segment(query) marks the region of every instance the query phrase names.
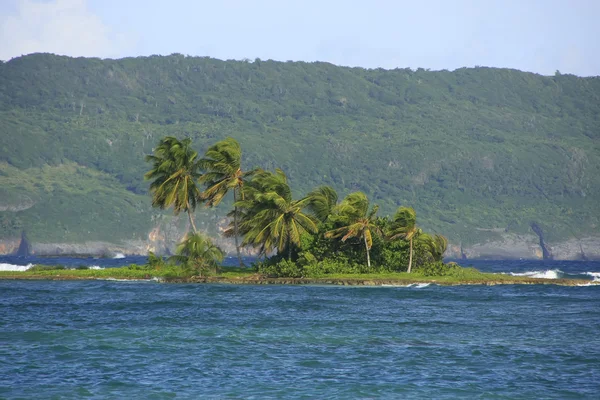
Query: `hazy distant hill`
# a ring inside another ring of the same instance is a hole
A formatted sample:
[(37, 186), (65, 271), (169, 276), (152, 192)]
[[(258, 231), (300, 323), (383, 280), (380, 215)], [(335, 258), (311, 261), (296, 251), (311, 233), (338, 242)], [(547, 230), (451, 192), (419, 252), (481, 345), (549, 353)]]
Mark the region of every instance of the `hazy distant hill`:
[[(340, 67), (325, 63), (260, 61), (226, 61), (177, 55), (105, 60), (34, 54), (0, 64), (0, 238), (18, 237), (24, 228), (33, 241), (75, 242), (89, 240), (115, 241), (146, 237), (154, 222), (143, 174), (148, 167), (142, 160), (163, 135), (190, 136), (200, 152), (216, 141), (230, 135), (241, 141), (247, 167), (283, 168), (299, 196), (319, 184), (331, 184), (343, 195), (355, 190), (363, 190), (390, 215), (398, 205), (414, 205), (422, 226), (447, 235), (455, 243), (474, 244), (506, 232), (529, 233), (532, 220), (539, 224), (551, 240), (600, 234), (600, 79), (557, 74), (549, 77), (507, 69), (475, 68), (432, 72), (420, 69), (373, 70)], [(205, 218), (205, 228), (215, 222)]]

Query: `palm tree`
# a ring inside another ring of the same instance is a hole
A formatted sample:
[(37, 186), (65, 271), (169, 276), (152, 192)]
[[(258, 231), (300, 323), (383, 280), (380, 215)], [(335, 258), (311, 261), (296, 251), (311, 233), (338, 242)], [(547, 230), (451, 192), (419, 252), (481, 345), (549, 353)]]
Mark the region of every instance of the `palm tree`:
[(240, 267), (243, 266), (238, 239), (239, 241), (238, 222), (238, 214), (235, 202), (244, 199), (244, 182), (247, 177), (251, 175), (255, 171), (243, 172), (241, 168), (241, 158), (242, 152), (239, 143), (234, 139), (229, 137), (211, 146), (206, 152), (204, 158), (200, 160), (200, 164), (205, 173), (199, 180), (206, 185), (206, 190), (202, 193), (208, 206), (217, 206), (231, 189), (233, 193), (234, 203), (233, 219), (234, 230), (233, 235)]
[(380, 228), (375, 223), (376, 219), (375, 217), (378, 210), (378, 206), (374, 206), (369, 212), (369, 201), (366, 195), (362, 192), (355, 192), (348, 195), (336, 208), (336, 221), (344, 225), (339, 228), (331, 230), (325, 233), (325, 237), (330, 238), (336, 238), (341, 237), (342, 242), (352, 237), (362, 238), (365, 246), (367, 259), (367, 266), (371, 267), (369, 250), (372, 248), (372, 238), (373, 234), (381, 234)]
[(334, 209), (337, 204), (338, 198), (337, 192), (331, 186), (320, 186), (312, 191), (307, 195), (308, 199), (308, 209), (312, 212), (316, 219), (324, 223), (331, 214), (332, 214)]
[(240, 231), (244, 236), (244, 244), (249, 244), (260, 248), (260, 253), (264, 255), (276, 249), (280, 255), (287, 251), (289, 261), (292, 255), (292, 247), (300, 245), (300, 237), (305, 232), (313, 233), (317, 231), (316, 223), (310, 215), (305, 214), (303, 210), (308, 204), (308, 197), (293, 201), (291, 190), (287, 182), (287, 178), (283, 170), (277, 169), (275, 173), (260, 171), (256, 173), (248, 184), (245, 199), (239, 201), (235, 204), (242, 209), (242, 216), (240, 226)]
[(410, 245), (409, 256), (409, 263), (407, 271), (409, 273), (411, 272), (413, 256), (413, 239), (423, 232), (416, 226), (416, 213), (413, 208), (407, 207), (399, 207), (394, 216), (392, 222), (392, 226), (388, 235), (390, 240), (394, 240), (398, 238), (401, 238), (409, 241)]
[(441, 261), (446, 250), (448, 242), (446, 238), (442, 235), (436, 234), (432, 236), (432, 235), (426, 233), (422, 233), (415, 236), (415, 243), (419, 243), (424, 245), (427, 250), (433, 261)]
[(224, 257), (223, 251), (212, 243), (210, 239), (204, 235), (199, 233), (194, 233), (186, 237), (176, 248), (175, 255), (169, 258), (180, 264), (186, 269), (202, 274), (206, 270), (210, 269), (216, 272)]
[(146, 156), (146, 161), (152, 163), (152, 169), (143, 176), (147, 180), (154, 179), (149, 188), (152, 195), (152, 206), (164, 209), (173, 206), (175, 215), (182, 211), (187, 212), (190, 224), (194, 233), (198, 232), (193, 219), (193, 212), (201, 195), (197, 182), (201, 175), (197, 158), (198, 153), (191, 148), (191, 139), (187, 138), (181, 141), (174, 137), (169, 136), (162, 139), (154, 150), (154, 154)]

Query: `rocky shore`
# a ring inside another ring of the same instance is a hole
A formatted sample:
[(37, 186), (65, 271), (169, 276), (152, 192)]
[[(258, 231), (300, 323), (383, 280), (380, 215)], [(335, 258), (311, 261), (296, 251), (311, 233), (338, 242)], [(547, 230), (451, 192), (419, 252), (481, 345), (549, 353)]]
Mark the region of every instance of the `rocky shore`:
[[(167, 254), (174, 248), (185, 232), (185, 227), (178, 226), (174, 223), (158, 225), (142, 240), (128, 240), (121, 243), (113, 243), (101, 241), (88, 241), (77, 243), (43, 243), (32, 240), (28, 247), (32, 255), (45, 256), (79, 256), (112, 257), (117, 254), (140, 255), (147, 255), (149, 250), (159, 254)], [(531, 234), (498, 233), (498, 239), (470, 245), (463, 245), (455, 243), (450, 243), (445, 254), (446, 258), (459, 259), (544, 259), (544, 253), (538, 236)], [(546, 256), (556, 260), (600, 260), (600, 236), (578, 238), (573, 238), (557, 242), (545, 242)], [(21, 237), (0, 240), (0, 255), (16, 254), (21, 243)], [(232, 240), (223, 238), (217, 235), (213, 241), (228, 254), (235, 254), (235, 247)], [(252, 256), (252, 249), (243, 249), (244, 255)]]

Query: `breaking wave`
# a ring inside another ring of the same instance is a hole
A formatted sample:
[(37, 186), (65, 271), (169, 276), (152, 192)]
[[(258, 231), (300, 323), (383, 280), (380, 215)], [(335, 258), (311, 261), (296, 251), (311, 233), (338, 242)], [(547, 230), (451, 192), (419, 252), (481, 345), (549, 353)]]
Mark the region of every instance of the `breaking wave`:
[(591, 276), (593, 281), (600, 281), (600, 272), (586, 272), (585, 275)]
[(29, 264), (25, 266), (5, 263), (0, 263), (0, 271), (25, 271), (32, 267), (33, 265), (34, 264)]
[(554, 269), (552, 270), (528, 271), (521, 273), (516, 273), (510, 272), (509, 275), (516, 276), (522, 276), (534, 278), (557, 279), (564, 278), (564, 272), (558, 269)]
[(431, 285), (430, 283), (416, 283), (418, 284), (414, 284), (408, 285), (408, 287), (417, 288), (423, 288), (427, 287)]

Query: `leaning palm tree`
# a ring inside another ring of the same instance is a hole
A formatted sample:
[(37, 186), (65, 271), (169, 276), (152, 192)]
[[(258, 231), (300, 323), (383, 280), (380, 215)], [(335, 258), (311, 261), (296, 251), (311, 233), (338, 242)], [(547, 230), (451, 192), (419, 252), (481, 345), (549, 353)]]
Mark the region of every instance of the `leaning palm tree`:
[(308, 197), (298, 200), (294, 200), (285, 173), (278, 168), (275, 173), (264, 171), (257, 172), (248, 185), (245, 199), (239, 201), (235, 204), (242, 209), (242, 220), (240, 224), (240, 231), (244, 236), (243, 244), (247, 244), (260, 248), (260, 253), (264, 255), (275, 250), (280, 254), (287, 252), (288, 260), (291, 260), (293, 246), (299, 246), (301, 235), (305, 232), (315, 233), (317, 229), (315, 221), (312, 216), (302, 211), (308, 204)]
[(443, 255), (447, 248), (447, 239), (443, 236), (438, 234), (432, 235), (431, 234), (418, 232), (413, 238), (414, 245), (418, 248), (421, 248), (430, 261), (440, 261), (443, 259)]
[(170, 257), (170, 260), (182, 265), (185, 269), (202, 274), (204, 272), (208, 270), (217, 271), (220, 264), (223, 261), (224, 255), (223, 251), (212, 243), (210, 239), (204, 235), (199, 233), (194, 233), (186, 237), (176, 248), (175, 255)]
[(150, 186), (150, 191), (152, 195), (152, 206), (164, 209), (173, 206), (175, 215), (182, 211), (187, 212), (190, 224), (194, 233), (197, 231), (193, 219), (193, 215), (197, 202), (201, 197), (201, 192), (196, 184), (201, 175), (197, 158), (198, 153), (191, 148), (191, 139), (187, 138), (181, 141), (174, 137), (169, 136), (162, 139), (154, 150), (154, 154), (146, 156), (146, 161), (152, 163), (152, 169), (143, 176), (147, 180), (153, 180)]
[(447, 238), (443, 235), (435, 234), (433, 238), (433, 244), (431, 247), (431, 252), (433, 256), (435, 261), (441, 261), (446, 250), (447, 250), (448, 242)]
[(413, 239), (421, 233), (421, 231), (416, 224), (416, 213), (413, 208), (407, 207), (399, 207), (393, 218), (391, 229), (388, 236), (391, 241), (400, 238), (409, 241), (410, 245), (409, 252), (409, 262), (407, 272), (411, 272), (413, 256)]
[(206, 152), (204, 158), (200, 160), (201, 168), (205, 171), (204, 175), (200, 178), (200, 182), (206, 184), (206, 190), (202, 193), (208, 206), (217, 206), (231, 189), (234, 201), (233, 220), (234, 231), (233, 235), (240, 267), (244, 266), (241, 256), (239, 243), (238, 220), (238, 212), (235, 202), (244, 199), (244, 181), (255, 171), (243, 172), (241, 168), (241, 158), (242, 152), (239, 143), (234, 139), (229, 137), (211, 146)]
[(316, 219), (324, 223), (331, 214), (332, 214), (334, 209), (337, 204), (338, 198), (337, 192), (331, 186), (320, 186), (312, 191), (307, 195), (308, 201), (308, 209), (312, 212)]
[(362, 192), (355, 192), (348, 195), (336, 208), (336, 220), (344, 226), (331, 230), (325, 233), (325, 237), (330, 238), (336, 238), (341, 237), (342, 242), (350, 238), (354, 237), (363, 239), (366, 251), (367, 262), (367, 266), (371, 268), (370, 256), (369, 252), (372, 246), (373, 234), (381, 234), (381, 229), (375, 224), (378, 206), (374, 206), (369, 212), (369, 201), (366, 195)]

